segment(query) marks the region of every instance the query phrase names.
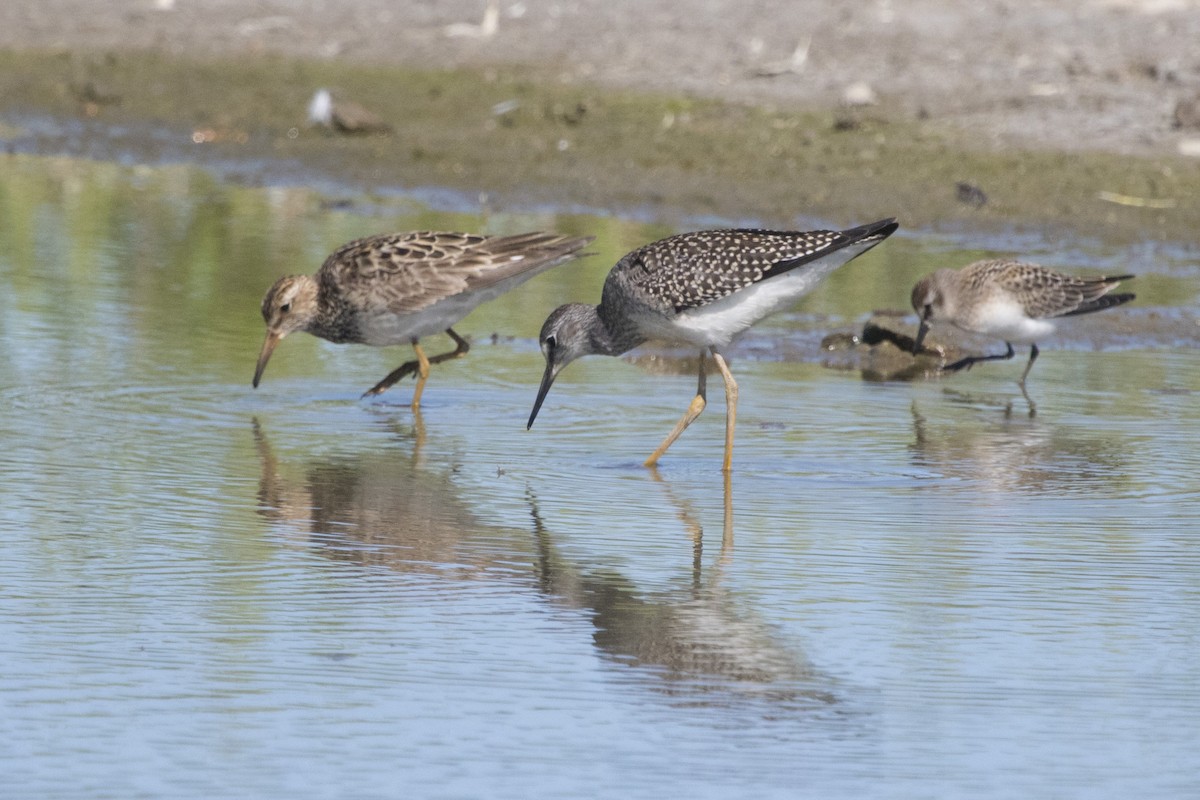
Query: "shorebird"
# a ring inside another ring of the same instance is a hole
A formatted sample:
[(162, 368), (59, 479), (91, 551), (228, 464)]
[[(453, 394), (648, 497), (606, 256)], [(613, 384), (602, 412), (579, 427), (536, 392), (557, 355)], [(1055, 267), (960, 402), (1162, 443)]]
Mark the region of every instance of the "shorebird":
[(1030, 344), (1030, 357), (1018, 383), (1024, 394), (1026, 378), (1040, 352), (1035, 340), (1054, 333), (1058, 318), (1094, 312), (1120, 305), (1136, 298), (1133, 293), (1109, 294), (1121, 281), (1132, 279), (1132, 275), (1084, 278), (1064, 274), (1036, 264), (998, 259), (978, 261), (958, 270), (940, 269), (922, 278), (912, 289), (911, 302), (918, 315), (920, 322), (913, 348), (914, 355), (920, 352), (923, 341), (932, 323), (947, 322), (962, 330), (1004, 339), (1007, 349), (1004, 354), (966, 357), (944, 367), (944, 371), (957, 371), (982, 361), (1012, 359), (1015, 353), (1012, 342)]
[(346, 100), (335, 100), (328, 89), (321, 88), (316, 91), (307, 108), (309, 125), (321, 126), (329, 130), (346, 134), (360, 134), (391, 133), (392, 127), (376, 114), (357, 103)]
[[(335, 343), (356, 343), (380, 346), (411, 343), (417, 359), (403, 364), (362, 395), (378, 395), (407, 375), (418, 375), (411, 406), (418, 408), (430, 365), (466, 355), (470, 345), (450, 327), (482, 303), (498, 296), (545, 270), (574, 258), (593, 238), (536, 232), (505, 236), (490, 236), (451, 232), (409, 232), (378, 235), (351, 241), (332, 253), (315, 275), (286, 276), (277, 280), (264, 297), (261, 309), (268, 330), (254, 372), (253, 385), (257, 387), (273, 350), (290, 332), (303, 331)], [(455, 350), (426, 358), (418, 339), (443, 330), (457, 344)]]
[(654, 340), (701, 347), (697, 393), (680, 421), (644, 464), (652, 468), (681, 433), (699, 416), (706, 404), (706, 350), (710, 353), (724, 380), (726, 395), (726, 432), (723, 471), (730, 471), (738, 389), (721, 351), (748, 328), (769, 315), (786, 308), (835, 269), (884, 240), (899, 227), (893, 218), (842, 231), (791, 232), (741, 229), (692, 232), (669, 237), (634, 250), (615, 264), (605, 280), (600, 305), (566, 304), (552, 312), (542, 327), (539, 340), (547, 364), (527, 427), (531, 427), (555, 378), (568, 363), (588, 354), (620, 355), (647, 341)]

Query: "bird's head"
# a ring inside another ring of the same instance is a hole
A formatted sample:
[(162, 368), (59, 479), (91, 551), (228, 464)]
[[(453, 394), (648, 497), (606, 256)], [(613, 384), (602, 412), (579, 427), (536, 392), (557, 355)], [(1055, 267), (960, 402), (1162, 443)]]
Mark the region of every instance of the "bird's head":
[(954, 271), (946, 269), (934, 272), (921, 278), (914, 286), (911, 295), (911, 303), (918, 316), (919, 322), (918, 332), (913, 345), (913, 355), (919, 354), (924, 339), (932, 323), (946, 317), (949, 311), (947, 307), (947, 295), (943, 290), (942, 285), (947, 278), (954, 276)]
[(546, 366), (536, 399), (526, 429), (531, 427), (553, 382), (565, 366), (581, 356), (598, 351), (590, 344), (597, 314), (595, 306), (575, 303), (561, 306), (551, 313), (543, 325), (539, 337), (540, 346), (546, 362)]
[(282, 339), (292, 332), (307, 330), (316, 318), (318, 309), (316, 282), (309, 276), (286, 276), (279, 279), (267, 292), (262, 303), (261, 312), (267, 327), (267, 333), (257, 363), (252, 386), (257, 387), (273, 350)]

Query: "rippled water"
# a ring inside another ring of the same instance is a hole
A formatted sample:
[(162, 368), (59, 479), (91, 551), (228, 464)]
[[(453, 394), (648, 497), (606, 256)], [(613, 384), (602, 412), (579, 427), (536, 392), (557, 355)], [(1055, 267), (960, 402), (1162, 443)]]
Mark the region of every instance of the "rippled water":
[[(539, 214), (479, 217), (398, 200), (331, 211), (314, 191), (232, 187), (195, 168), (132, 169), (61, 159), (0, 158), (0, 751), (7, 796), (18, 797), (730, 797), (1188, 797), (1200, 789), (1200, 547), (1200, 366), (1193, 348), (1133, 338), (1096, 351), (1069, 339), (1046, 349), (1029, 381), (1039, 409), (1031, 419), (1013, 382), (1021, 363), (986, 365), (942, 382), (885, 385), (822, 367), (808, 342), (880, 305), (902, 306), (913, 277), (932, 264), (958, 264), (1006, 244), (909, 232), (849, 266), (796, 310), (757, 329), (733, 357), (742, 390), (734, 476), (726, 487), (719, 470), (724, 419), (720, 396), (652, 473), (639, 464), (674, 422), (695, 389), (691, 367), (654, 372), (617, 359), (583, 359), (560, 377), (533, 431), (523, 429), (542, 366), (534, 337), (544, 315), (561, 300), (594, 297), (606, 268), (621, 253), (670, 229), (613, 218)], [(260, 295), (278, 273), (311, 271), (336, 244), (365, 232), (422, 227), (597, 232), (597, 259), (541, 277), (461, 325), (476, 340), (470, 358), (434, 371), (418, 418), (406, 406), (410, 382), (369, 403), (358, 395), (409, 354), (330, 345), (296, 335), (281, 345), (258, 392), (248, 386), (261, 337)], [(1190, 325), (1200, 278), (1186, 248), (1112, 251), (1073, 242), (1071, 265), (1139, 272), (1137, 315)], [(1049, 264), (1063, 244), (1019, 241)], [(780, 358), (772, 342), (792, 340), (807, 359)]]

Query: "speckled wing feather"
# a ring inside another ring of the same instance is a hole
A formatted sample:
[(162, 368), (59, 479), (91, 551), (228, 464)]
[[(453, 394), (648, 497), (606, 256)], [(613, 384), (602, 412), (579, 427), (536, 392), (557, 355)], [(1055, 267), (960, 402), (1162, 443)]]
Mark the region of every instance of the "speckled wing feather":
[(572, 237), (548, 233), (532, 233), (509, 236), (487, 236), (463, 233), (421, 231), (378, 235), (349, 242), (329, 256), (316, 276), (323, 290), (339, 292), (361, 311), (386, 311), (392, 313), (410, 313), (419, 311), (446, 297), (491, 286), (514, 276), (534, 270), (545, 269), (572, 258), (591, 241), (591, 237)]
[(619, 285), (665, 313), (677, 313), (711, 303), (756, 283), (804, 265), (850, 244), (877, 236), (882, 239), (896, 228), (893, 222), (888, 228), (886, 220), (883, 235), (871, 225), (844, 232), (824, 230), (807, 232), (788, 232), (748, 229), (712, 230), (681, 234), (663, 239), (628, 253), (612, 270), (605, 287), (605, 295)]
[(1134, 277), (1130, 275), (1107, 277), (1083, 278), (1064, 274), (1036, 264), (1005, 260), (982, 261), (965, 268), (971, 272), (963, 276), (970, 285), (977, 286), (990, 281), (1011, 295), (1032, 318), (1049, 318), (1087, 313), (1118, 305), (1134, 298), (1132, 294), (1108, 295), (1120, 282)]

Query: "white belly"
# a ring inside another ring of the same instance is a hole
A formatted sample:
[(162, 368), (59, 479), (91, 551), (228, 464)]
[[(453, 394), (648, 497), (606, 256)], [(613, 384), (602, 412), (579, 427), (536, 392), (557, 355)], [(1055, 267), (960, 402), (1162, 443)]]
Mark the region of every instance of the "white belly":
[(966, 330), (991, 336), (1015, 343), (1031, 344), (1052, 334), (1056, 328), (1054, 321), (1047, 319), (1034, 319), (1027, 316), (1021, 306), (1014, 302), (991, 302), (984, 305), (969, 321), (968, 325), (959, 325)]
[(835, 260), (844, 254), (840, 252), (831, 256), (835, 263), (818, 262), (815, 269), (799, 269), (740, 290), (726, 297), (698, 308), (690, 309), (672, 317), (670, 326), (662, 319), (644, 321), (642, 328), (656, 332), (653, 338), (705, 347), (724, 347), (762, 319), (786, 309), (817, 285), (826, 274), (844, 262)]

